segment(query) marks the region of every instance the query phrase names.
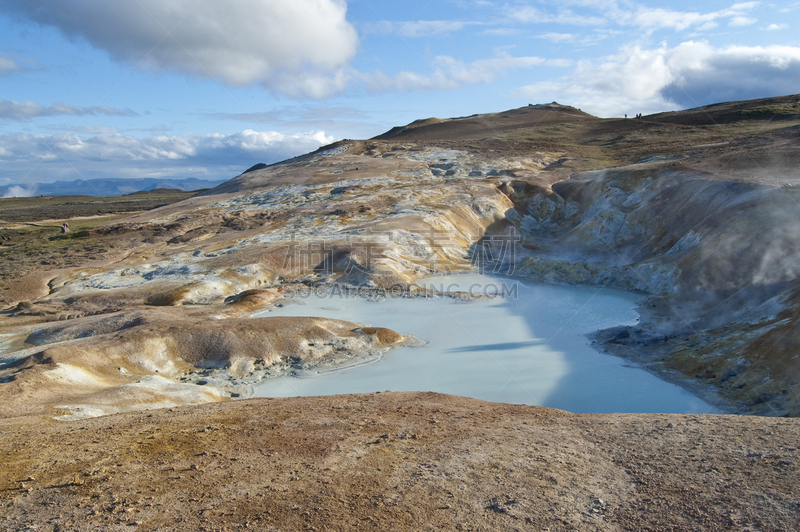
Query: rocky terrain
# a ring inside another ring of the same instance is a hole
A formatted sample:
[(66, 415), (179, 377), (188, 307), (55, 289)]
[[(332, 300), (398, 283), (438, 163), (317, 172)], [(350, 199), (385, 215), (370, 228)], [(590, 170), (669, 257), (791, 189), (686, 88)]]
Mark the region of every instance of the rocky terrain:
[[(290, 320), (252, 315), (278, 305), (300, 287), (340, 288), (411, 297), (422, 292), (414, 282), (430, 274), (486, 267), (540, 282), (608, 286), (642, 293), (639, 325), (597, 332), (595, 344), (689, 388), (719, 395), (744, 413), (772, 416), (800, 415), (799, 310), (800, 96), (788, 96), (629, 119), (601, 119), (556, 103), (463, 118), (421, 120), (369, 140), (347, 140), (272, 166), (260, 165), (199, 196), (51, 239), (67, 258), (91, 245), (104, 250), (87, 261), (22, 265), (4, 279), (6, 308), (0, 316), (0, 375), (5, 514), (19, 527), (27, 521), (61, 527), (80, 521), (88, 528), (135, 522), (155, 529), (185, 518), (189, 526), (251, 524), (262, 529), (378, 527), (393, 520), (398, 527), (581, 529), (785, 529), (798, 518), (794, 420), (713, 416), (582, 416), (445, 397), (386, 394), (369, 397), (225, 402), (247, 394), (246, 379), (319, 365), (344, 364), (417, 340), (402, 332), (338, 320), (335, 315)], [(155, 474), (198, 480), (213, 468), (199, 490), (146, 479)], [(64, 456), (71, 470), (49, 460), (59, 442), (74, 442)], [(529, 444), (539, 452), (550, 477), (533, 472)], [(41, 452), (14, 448), (19, 441), (37, 441)], [(470, 426), (468, 412), (492, 412)], [(216, 435), (215, 447), (192, 435)], [(338, 407), (360, 404), (357, 416)], [(79, 431), (98, 434), (91, 446)], [(113, 440), (99, 436), (111, 424)], [(7, 223), (0, 233), (20, 230)]]
[[(186, 199), (201, 191), (187, 192), (177, 190), (161, 189), (115, 197), (65, 196), (46, 196), (22, 198), (0, 198), (0, 307), (5, 308), (21, 300), (26, 300), (26, 284), (18, 282), (20, 278), (40, 270), (44, 276), (55, 270), (86, 265), (96, 261), (102, 263), (106, 254), (115, 253), (116, 243), (108, 240), (100, 241), (94, 237), (90, 230), (97, 226), (116, 220), (129, 213), (145, 211)], [(64, 222), (68, 226), (70, 234), (61, 233)], [(41, 289), (39, 284), (34, 289), (33, 294), (39, 293)]]
[(491, 403), (438, 394), (390, 392), (364, 395), (235, 401), (40, 425), (13, 420), (1, 421), (0, 528), (7, 530), (374, 530), (549, 530), (553, 531), (680, 530), (742, 530), (781, 531), (796, 529), (800, 512), (799, 427), (795, 419), (730, 416), (657, 415), (576, 415), (552, 409)]

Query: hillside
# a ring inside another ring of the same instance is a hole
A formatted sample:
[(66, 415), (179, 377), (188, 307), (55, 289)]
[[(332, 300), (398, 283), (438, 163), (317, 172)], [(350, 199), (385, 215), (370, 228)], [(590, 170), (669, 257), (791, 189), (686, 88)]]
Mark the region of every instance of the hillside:
[(796, 420), (732, 416), (640, 415), (575, 415), (556, 410), (485, 402), (437, 394), (392, 392), (351, 396), (248, 400), (126, 414), (41, 426), (1, 425), (0, 522), (5, 530), (24, 530), (26, 525), (73, 530), (439, 530), (611, 530), (741, 530), (784, 531), (796, 528), (800, 490), (797, 443), (800, 432)]
[[(556, 103), (461, 118), (421, 120), (369, 140), (346, 140), (277, 164), (258, 166), (202, 194), (149, 211), (86, 227), (80, 234), (31, 237), (59, 246), (59, 263), (20, 262), (5, 283), (0, 360), (0, 442), (5, 448), (5, 516), (44, 523), (56, 515), (43, 510), (46, 499), (97, 528), (136, 521), (152, 530), (163, 526), (157, 504), (178, 516), (187, 507), (208, 517), (192, 525), (241, 525), (267, 507), (273, 527), (380, 527), (392, 519), (400, 530), (483, 522), (474, 528), (542, 528), (552, 519), (551, 529), (781, 529), (798, 518), (795, 446), (800, 410), (800, 195), (800, 95), (711, 106), (632, 119), (601, 119)], [(460, 398), (394, 394), (342, 398), (230, 401), (248, 394), (248, 379), (346, 363), (416, 342), (412, 332), (348, 322), (331, 309), (329, 315), (296, 319), (253, 315), (283, 304), (301, 289), (341, 287), (374, 296), (429, 296), (417, 283), (431, 273), (464, 271), (488, 266), (534, 282), (618, 288), (641, 295), (638, 324), (596, 332), (595, 345), (744, 416), (576, 415), (534, 408), (486, 404)], [(73, 442), (63, 474), (44, 462), (64, 438)], [(40, 455), (9, 450), (41, 429)], [(202, 492), (170, 480), (199, 480), (214, 467)], [(323, 432), (279, 453), (282, 443), (317, 430)], [(92, 468), (94, 452), (125, 457)], [(515, 433), (539, 430), (535, 446)], [(313, 491), (327, 479), (342, 491)], [(114, 437), (82, 440), (80, 430)], [(0, 237), (20, 228), (9, 222), (0, 227)], [(214, 445), (203, 439), (224, 424)], [(529, 470), (539, 457), (547, 474)], [(469, 411), (488, 412), (472, 425)], [(136, 479), (123, 495), (121, 479)], [(495, 255), (498, 243), (514, 251)]]

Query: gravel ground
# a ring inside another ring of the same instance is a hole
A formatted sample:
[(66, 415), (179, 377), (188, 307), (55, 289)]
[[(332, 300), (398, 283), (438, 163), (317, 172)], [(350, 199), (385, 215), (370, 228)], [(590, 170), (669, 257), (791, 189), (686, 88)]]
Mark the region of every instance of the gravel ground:
[(700, 415), (576, 415), (544, 408), (490, 403), (439, 394), (387, 392), (367, 395), (248, 400), (62, 422), (18, 418), (1, 421), (0, 528), (7, 530), (532, 530), (793, 530), (800, 521), (800, 480), (797, 445), (800, 428), (798, 419)]

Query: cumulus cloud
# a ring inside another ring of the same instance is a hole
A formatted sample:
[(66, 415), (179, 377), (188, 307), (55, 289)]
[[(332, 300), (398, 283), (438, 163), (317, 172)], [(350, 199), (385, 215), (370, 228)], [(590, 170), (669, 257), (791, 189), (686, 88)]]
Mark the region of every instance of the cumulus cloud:
[(19, 102), (0, 99), (0, 119), (22, 120), (39, 117), (69, 115), (81, 116), (88, 115), (131, 116), (137, 116), (137, 114), (129, 109), (124, 110), (101, 106), (91, 107), (78, 107), (61, 102), (56, 102), (47, 107), (35, 103), (30, 101), (23, 102)]
[(107, 51), (113, 58), (151, 70), (166, 70), (217, 79), (229, 85), (247, 86), (259, 83), (270, 89), (295, 97), (322, 97), (342, 88), (350, 81), (349, 62), (356, 52), (358, 44), (357, 32), (346, 19), (347, 6), (344, 0), (241, 0), (232, 3), (189, 0), (138, 0), (134, 2), (112, 2), (105, 0), (84, 0), (65, 2), (58, 0), (0, 0), (0, 5), (6, 14), (13, 13), (36, 22), (56, 27), (68, 36), (83, 38), (96, 47)]
[[(513, 57), (509, 55), (503, 55), (498, 57), (466, 63), (449, 56), (438, 56), (431, 62), (435, 72), (428, 74), (420, 74), (415, 72), (403, 71), (391, 77), (381, 73), (363, 75), (368, 90), (375, 92), (444, 89), (453, 89), (465, 84), (482, 84), (489, 83), (510, 70), (528, 68), (539, 65), (549, 64), (548, 60), (537, 57)], [(555, 60), (551, 66), (563, 66), (563, 62)]]
[(722, 101), (746, 99), (796, 93), (800, 83), (800, 47), (780, 46), (757, 47), (733, 46), (718, 50), (705, 43), (684, 43), (673, 51), (671, 62), (673, 79), (661, 89), (661, 94), (667, 99), (685, 107)]
[(785, 46), (756, 47), (734, 46), (718, 49), (705, 42), (689, 41), (672, 48), (664, 46), (650, 50), (632, 46), (599, 64), (588, 61), (580, 62), (570, 77), (558, 81), (537, 83), (521, 88), (518, 92), (520, 96), (537, 101), (561, 100), (600, 116), (620, 116), (624, 113), (646, 113), (700, 106), (723, 101), (746, 99), (795, 93), (800, 85), (800, 48)]
[(160, 135), (142, 139), (119, 133), (105, 133), (86, 137), (74, 133), (49, 135), (11, 134), (0, 136), (0, 142), (4, 147), (0, 160), (7, 162), (62, 158), (72, 160), (88, 159), (109, 161), (142, 160), (156, 161), (188, 159), (217, 160), (221, 157), (234, 160), (255, 156), (266, 158), (284, 152), (294, 155), (315, 149), (334, 140), (323, 132), (312, 132), (287, 135), (272, 131), (256, 131), (248, 129), (234, 134), (181, 135), (173, 136)]
[(53, 179), (87, 179), (107, 177), (112, 174), (116, 177), (187, 176), (209, 178), (222, 178), (231, 177), (255, 162), (274, 162), (314, 150), (336, 139), (320, 131), (316, 131), (287, 135), (272, 131), (244, 130), (234, 134), (180, 135), (171, 136), (161, 135), (142, 138), (111, 132), (88, 136), (73, 133), (52, 135), (9, 134), (0, 136), (0, 166), (3, 176), (19, 182), (19, 176)]

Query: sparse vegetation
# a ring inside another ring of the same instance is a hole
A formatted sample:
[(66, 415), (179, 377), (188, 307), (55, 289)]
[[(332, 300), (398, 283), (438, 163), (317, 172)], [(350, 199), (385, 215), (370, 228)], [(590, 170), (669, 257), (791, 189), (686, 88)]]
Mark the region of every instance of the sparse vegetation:
[(169, 189), (160, 189), (155, 191), (110, 197), (76, 196), (59, 196), (12, 198), (0, 198), (0, 222), (34, 222), (42, 220), (65, 220), (78, 217), (105, 216), (116, 214), (144, 211), (177, 202), (197, 194), (198, 190), (187, 192)]
[[(119, 245), (112, 236), (104, 237), (95, 233), (94, 228), (115, 221), (130, 213), (148, 210), (180, 201), (198, 193), (162, 189), (162, 190), (116, 197), (66, 196), (24, 198), (0, 198), (0, 308), (12, 302), (8, 294), (9, 282), (42, 268), (50, 270), (78, 267), (101, 260), (110, 253), (119, 251)], [(67, 221), (72, 231), (63, 234), (57, 226)], [(46, 227), (28, 225), (47, 220)]]
[[(343, 141), (313, 154), (249, 172), (218, 187), (214, 195), (118, 221), (130, 198), (109, 201), (121, 209), (98, 217), (92, 210), (111, 208), (94, 198), (50, 204), (43, 198), (21, 199), (8, 211), (27, 218), (0, 228), (0, 273), (6, 286), (22, 287), (4, 313), (3, 343), (14, 360), (0, 374), (5, 399), (0, 406), (0, 503), (13, 530), (26, 526), (104, 529), (128, 523), (148, 529), (192, 528), (323, 529), (662, 530), (792, 529), (798, 521), (800, 420), (776, 416), (799, 416), (800, 283), (798, 276), (800, 218), (792, 187), (800, 182), (799, 96), (730, 103), (633, 119), (598, 119), (564, 106), (545, 105), (455, 120), (424, 120), (368, 141)], [(254, 317), (302, 286), (407, 287), (440, 264), (452, 271), (469, 268), (467, 252), (513, 225), (522, 235), (514, 275), (531, 280), (635, 290), (642, 294), (637, 323), (594, 333), (591, 341), (705, 397), (728, 399), (732, 410), (776, 417), (631, 414), (583, 415), (427, 393), (389, 393), (231, 401), (246, 394), (244, 378), (273, 364), (323, 363), (365, 333), (371, 347), (415, 333), (340, 322), (342, 335), (329, 337), (334, 318)], [(69, 218), (71, 234), (58, 231), (62, 213), (90, 212), (92, 218)], [(451, 237), (434, 243), (434, 228)], [(330, 252), (330, 261), (317, 258), (316, 251)], [(22, 225), (35, 219), (53, 227)]]

